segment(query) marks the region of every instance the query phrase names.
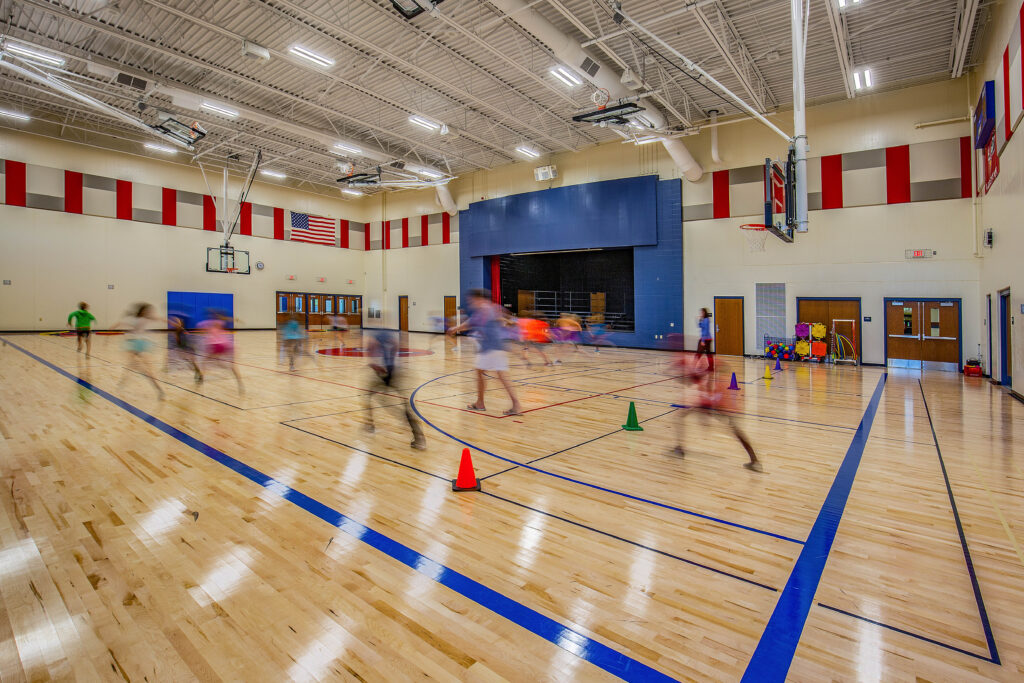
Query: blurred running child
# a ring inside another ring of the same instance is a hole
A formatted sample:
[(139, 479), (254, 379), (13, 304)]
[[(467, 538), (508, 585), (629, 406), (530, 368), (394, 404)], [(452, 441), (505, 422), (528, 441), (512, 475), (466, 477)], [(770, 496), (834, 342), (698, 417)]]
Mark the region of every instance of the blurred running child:
[[(369, 367), (373, 370), (375, 380), (367, 394), (367, 404), (368, 422), (366, 426), (367, 431), (371, 433), (375, 432), (375, 423), (373, 417), (373, 402), (375, 396), (388, 400), (403, 393), (398, 386), (398, 369), (397, 358), (399, 347), (395, 334), (385, 331), (377, 331), (371, 336), (367, 350), (370, 361)], [(407, 398), (403, 403), (405, 417), (412, 432), (413, 439), (411, 447), (418, 450), (426, 450), (426, 442), (420, 425), (412, 410)]]
[(135, 371), (148, 378), (156, 390), (159, 399), (163, 401), (164, 393), (154, 376), (149, 363), (148, 353), (152, 345), (151, 341), (145, 337), (150, 322), (164, 322), (156, 317), (150, 304), (146, 303), (139, 303), (128, 312), (125, 318), (114, 325), (110, 329), (126, 328), (124, 347), (129, 354), (129, 361), (121, 380), (119, 386), (123, 385), (129, 371)]
[(296, 368), (296, 362), (300, 356), (309, 355), (313, 358), (315, 364), (319, 364), (317, 358), (307, 349), (307, 340), (308, 336), (304, 327), (300, 322), (301, 317), (297, 314), (293, 314), (285, 324), (282, 330), (282, 337), (285, 350), (289, 360), (289, 369), (293, 372)]
[(711, 351), (712, 336), (711, 331), (711, 315), (707, 308), (702, 308), (697, 321), (700, 332), (700, 336), (696, 351), (698, 357), (702, 354), (706, 356), (709, 371), (714, 371), (714, 357)]
[(527, 353), (532, 350), (538, 353), (544, 361), (545, 366), (554, 365), (544, 351), (542, 345), (550, 343), (550, 327), (547, 322), (539, 318), (537, 313), (528, 311), (520, 315), (516, 321), (522, 350), (522, 358), (530, 368), (531, 364)]
[(201, 322), (198, 326), (203, 340), (204, 363), (208, 376), (210, 367), (215, 364), (226, 365), (232, 372), (237, 382), (239, 394), (244, 394), (244, 388), (239, 370), (233, 361), (234, 343), (233, 335), (227, 328), (228, 318), (222, 313), (218, 311), (211, 313), (210, 318)]
[(76, 332), (77, 340), (77, 352), (82, 352), (83, 340), (86, 348), (86, 357), (91, 357), (91, 323), (97, 319), (88, 310), (88, 304), (80, 301), (78, 309), (69, 314), (67, 321), (68, 327), (72, 327), (72, 320), (74, 320), (74, 328)]
[[(552, 333), (552, 337), (562, 349), (567, 348), (571, 343), (574, 353), (578, 353), (578, 345), (582, 339), (582, 327), (577, 316), (571, 313), (563, 313), (556, 321)], [(562, 358), (555, 362), (561, 364)], [(564, 359), (565, 353), (560, 353)]]
[(195, 350), (192, 345), (189, 333), (185, 326), (184, 319), (176, 314), (168, 317), (170, 332), (170, 342), (168, 352), (168, 371), (171, 360), (186, 362), (191, 367), (194, 373), (195, 382), (200, 384), (203, 380), (203, 375), (195, 360)]
[(682, 414), (677, 423), (677, 432), (678, 444), (675, 451), (681, 456), (685, 456), (685, 446), (686, 442), (685, 421), (690, 414), (695, 413), (700, 417), (703, 424), (707, 425), (712, 417), (724, 422), (746, 451), (749, 460), (743, 467), (760, 473), (763, 469), (749, 440), (740, 428), (720, 387), (715, 386), (713, 372), (709, 369), (699, 367), (699, 354), (695, 352), (682, 351), (675, 365), (683, 381), (690, 389), (686, 397)]
[(482, 412), (486, 410), (484, 398), (487, 372), (495, 372), (512, 402), (512, 407), (504, 412), (505, 415), (519, 415), (523, 411), (507, 375), (509, 365), (504, 343), (506, 336), (504, 329), (506, 316), (504, 308), (491, 301), (490, 292), (483, 289), (474, 289), (469, 292), (470, 306), (470, 317), (462, 324), (449, 328), (448, 334), (455, 335), (462, 331), (471, 330), (475, 333), (479, 346), (476, 357), (477, 397), (475, 402), (466, 406), (470, 410)]
[(340, 348), (344, 348), (347, 334), (349, 327), (347, 317), (340, 312), (337, 312), (329, 317), (330, 326), (334, 336), (335, 342)]

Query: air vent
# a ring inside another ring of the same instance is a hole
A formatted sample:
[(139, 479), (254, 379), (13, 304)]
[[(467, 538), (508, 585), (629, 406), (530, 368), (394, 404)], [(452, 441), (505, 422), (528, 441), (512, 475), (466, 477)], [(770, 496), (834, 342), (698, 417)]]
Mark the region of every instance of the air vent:
[(588, 57), (586, 57), (580, 67), (582, 71), (592, 77), (596, 75), (600, 68), (600, 65)]
[(116, 81), (120, 84), (142, 91), (146, 90), (148, 84), (146, 80), (129, 75), (125, 73), (119, 73), (117, 76)]

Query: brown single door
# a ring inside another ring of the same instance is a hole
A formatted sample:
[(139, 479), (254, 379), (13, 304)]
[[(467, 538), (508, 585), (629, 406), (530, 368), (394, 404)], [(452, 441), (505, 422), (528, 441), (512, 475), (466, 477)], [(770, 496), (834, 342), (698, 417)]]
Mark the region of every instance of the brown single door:
[(600, 313), (602, 314), (606, 312), (606, 294), (603, 292), (590, 293), (590, 311), (595, 314)]
[(322, 327), (323, 322), (322, 307), (322, 295), (314, 294), (308, 294), (308, 326), (310, 329)]
[(517, 290), (517, 314), (521, 315), (534, 310), (535, 302), (535, 293), (531, 290)]
[(887, 302), (886, 312), (887, 358), (904, 360), (919, 361), (923, 360), (921, 338), (921, 311), (920, 302), (913, 300), (896, 300)]
[(947, 301), (923, 301), (922, 306), (922, 360), (930, 362), (955, 364), (959, 367), (960, 338), (959, 340), (960, 317), (959, 302)]
[(714, 349), (717, 354), (742, 356), (744, 352), (744, 297), (716, 297), (712, 322), (712, 329), (714, 333)]
[(276, 302), (276, 321), (279, 326), (286, 323), (290, 316), (292, 308), (291, 301), (293, 296), (283, 292), (277, 292), (275, 298)]
[(449, 327), (456, 325), (457, 303), (457, 298), (454, 296), (445, 296), (443, 302), (444, 328), (446, 332)]
[[(853, 346), (854, 355), (859, 361), (861, 356), (860, 347), (861, 318), (860, 313), (860, 300), (849, 300), (839, 299), (828, 301), (829, 307), (829, 320), (827, 325), (830, 335), (834, 325), (837, 334), (849, 339), (849, 344), (843, 343), (840, 355), (849, 357), (851, 352), (850, 346)], [(853, 323), (847, 322), (836, 323), (836, 320), (849, 321)]]
[[(346, 296), (344, 297), (339, 297), (339, 312), (344, 312), (347, 322), (350, 327), (362, 327), (361, 296)], [(344, 302), (344, 309), (341, 308), (342, 302)]]
[(1002, 293), (1000, 301), (1002, 309), (1002, 356), (1004, 359), (1005, 367), (1002, 371), (1002, 384), (1009, 386), (1012, 380), (1012, 373), (1013, 369), (1012, 364), (1013, 351), (1012, 342), (1012, 313), (1010, 292)]
[(404, 296), (399, 296), (399, 331), (408, 331), (409, 328), (408, 323), (408, 296), (402, 295)]

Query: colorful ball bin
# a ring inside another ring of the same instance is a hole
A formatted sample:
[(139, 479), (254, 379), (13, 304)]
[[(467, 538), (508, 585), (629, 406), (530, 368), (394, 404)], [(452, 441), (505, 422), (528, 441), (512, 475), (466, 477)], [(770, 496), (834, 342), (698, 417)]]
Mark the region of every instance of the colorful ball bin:
[(775, 342), (771, 342), (765, 348), (765, 357), (778, 358), (785, 360), (794, 360), (796, 356), (793, 344)]

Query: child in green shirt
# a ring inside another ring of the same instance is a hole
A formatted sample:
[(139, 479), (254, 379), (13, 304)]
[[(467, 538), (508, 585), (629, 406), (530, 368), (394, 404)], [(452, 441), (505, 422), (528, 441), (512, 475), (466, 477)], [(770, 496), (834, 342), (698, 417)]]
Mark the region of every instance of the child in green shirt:
[(78, 310), (74, 311), (68, 315), (67, 326), (72, 327), (72, 321), (74, 318), (74, 325), (77, 335), (77, 351), (81, 353), (84, 339), (86, 350), (86, 357), (91, 356), (91, 323), (97, 319), (88, 310), (88, 304), (85, 302), (80, 302)]

